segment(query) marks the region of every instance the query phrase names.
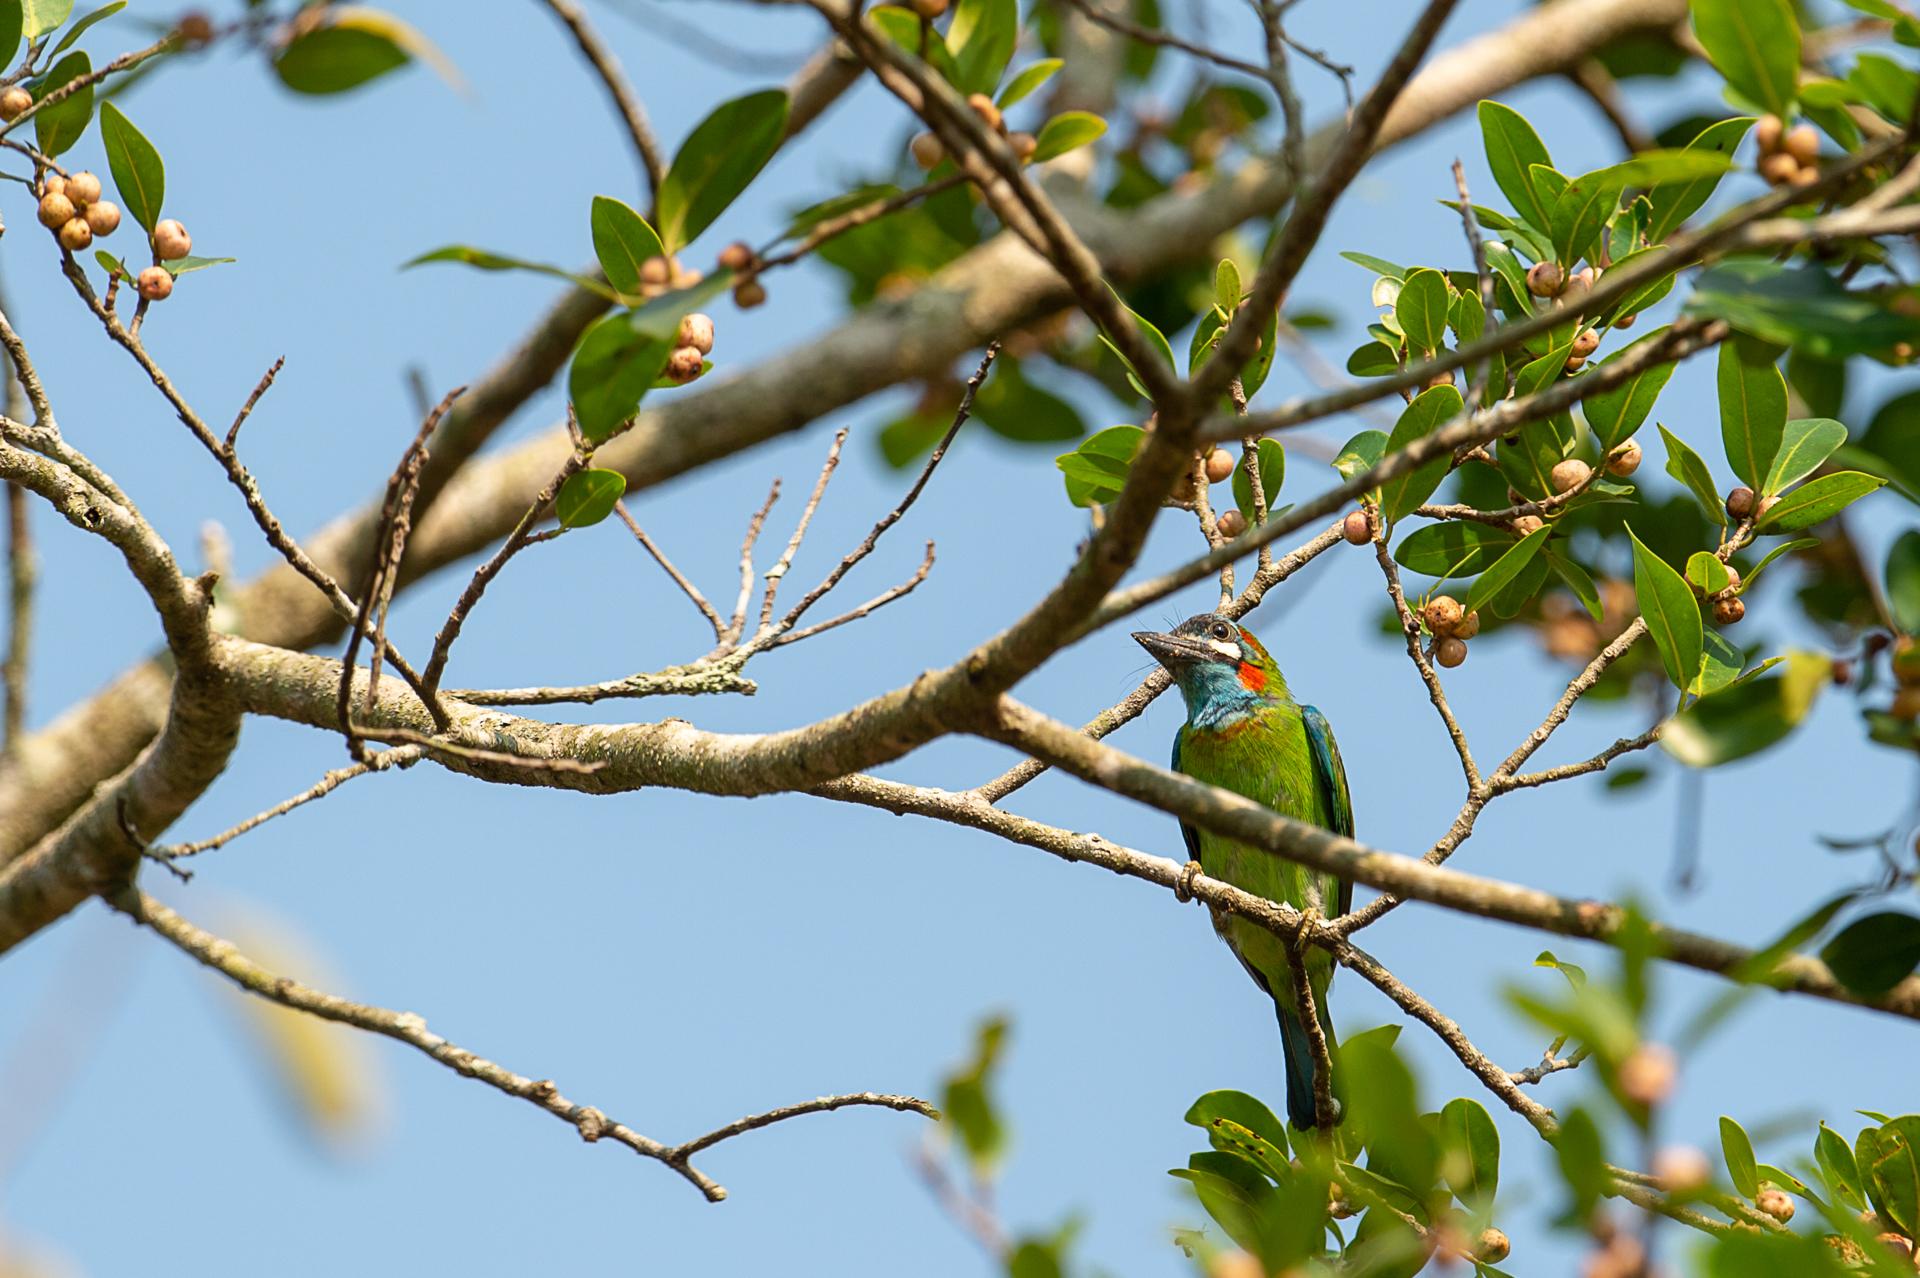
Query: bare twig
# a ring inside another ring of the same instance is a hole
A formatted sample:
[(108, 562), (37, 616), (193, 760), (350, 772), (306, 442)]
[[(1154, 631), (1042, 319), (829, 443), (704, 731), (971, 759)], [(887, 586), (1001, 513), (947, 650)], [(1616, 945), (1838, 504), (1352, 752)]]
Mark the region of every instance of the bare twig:
[(781, 482), (777, 477), (770, 486), (767, 498), (751, 518), (742, 545), (740, 563), (741, 584), (738, 597), (719, 651), (726, 651), (736, 645), (744, 631), (754, 580), (753, 552), (768, 516), (780, 493)]
[(643, 547), (687, 596), (712, 626), (716, 640), (724, 640), (727, 624), (704, 595), (671, 561), (636, 522), (622, 501), (615, 501), (615, 512)]
[(902, 1112), (913, 1112), (935, 1121), (940, 1118), (940, 1111), (927, 1101), (908, 1095), (859, 1092), (811, 1099), (742, 1118), (672, 1148), (667, 1161), (673, 1164), (683, 1163), (694, 1155), (722, 1141), (796, 1117), (857, 1106), (880, 1107)]
[(581, 52), (599, 77), (623, 120), (641, 166), (650, 195), (655, 199), (667, 171), (657, 138), (647, 119), (644, 109), (612, 53), (589, 22), (580, 7), (571, 0), (542, 0), (570, 31)]
[(848, 431), (844, 428), (835, 433), (826, 458), (789, 541), (776, 561), (763, 575), (765, 583), (759, 617), (759, 629), (770, 626), (775, 598), (779, 584), (786, 574), (805, 537), (838, 463)]
[[(1456, 157), (1452, 166), (1463, 227), (1475, 265), (1482, 313), (1489, 322), (1497, 315), (1494, 279), (1487, 260), (1484, 242), (1472, 204), (1462, 161)], [(1490, 358), (1470, 377), (1466, 403), (1473, 406), (1480, 403), (1493, 370), (1493, 362)]]
[(12, 752), (24, 733), (27, 701), (27, 678), (32, 642), (37, 559), (33, 543), (26, 489), (9, 482), (6, 486), (8, 514), (8, 539), (9, 609), (7, 642), (4, 660), (4, 725), (0, 729), (0, 752)]
[(327, 772), (311, 787), (265, 810), (210, 838), (187, 843), (149, 846), (144, 850), (147, 856), (157, 861), (169, 863), (221, 847), (271, 820), (315, 800), (322, 798), (349, 780), (372, 773), (409, 767), (425, 753), (421, 745), (405, 745), (371, 754), (366, 760)]
[(285, 362), (285, 356), (277, 358), (256, 385), (237, 414), (224, 439), (224, 446), (229, 455), (234, 451), (239, 433), (256, 405), (273, 383)]
[(1439, 678), (1421, 644), (1422, 627), (1406, 600), (1398, 569), (1388, 550), (1384, 522), (1377, 511), (1369, 510), (1367, 514), (1372, 527), (1376, 559), (1385, 578), (1387, 592), (1398, 616), (1407, 652), (1428, 692), (1430, 700), (1441, 719), (1460, 761), (1470, 794), (1481, 788), (1481, 777), (1464, 732), (1453, 712)]

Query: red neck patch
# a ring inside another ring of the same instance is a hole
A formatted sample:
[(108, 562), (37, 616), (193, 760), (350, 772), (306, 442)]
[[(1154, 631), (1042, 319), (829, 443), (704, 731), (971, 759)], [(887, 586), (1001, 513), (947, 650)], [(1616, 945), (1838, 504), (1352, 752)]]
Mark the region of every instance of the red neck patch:
[(1243, 660), (1238, 667), (1238, 677), (1243, 687), (1256, 694), (1264, 693), (1268, 680), (1265, 671), (1258, 666)]

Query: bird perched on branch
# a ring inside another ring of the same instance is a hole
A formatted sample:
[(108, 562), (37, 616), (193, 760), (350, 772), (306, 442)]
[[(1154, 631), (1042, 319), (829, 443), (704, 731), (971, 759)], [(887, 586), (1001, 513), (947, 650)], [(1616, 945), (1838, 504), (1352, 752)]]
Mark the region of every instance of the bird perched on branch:
[[(1173, 769), (1252, 799), (1286, 816), (1351, 837), (1354, 828), (1346, 775), (1329, 724), (1315, 707), (1296, 704), (1273, 658), (1251, 633), (1223, 615), (1209, 612), (1187, 620), (1170, 633), (1137, 632), (1132, 637), (1169, 672), (1185, 700), (1188, 720), (1174, 737)], [(1301, 1013), (1290, 942), (1250, 920), (1216, 912), (1215, 928), (1276, 1007), (1285, 1051), (1288, 1119), (1298, 1128), (1315, 1127), (1315, 1057)], [(1352, 884), (1255, 847), (1180, 823), (1188, 851), (1206, 874), (1259, 896), (1328, 917), (1346, 913), (1351, 906)], [(1325, 949), (1307, 948), (1303, 957), (1318, 1016), (1330, 1048), (1335, 1041), (1325, 999), (1334, 964)]]

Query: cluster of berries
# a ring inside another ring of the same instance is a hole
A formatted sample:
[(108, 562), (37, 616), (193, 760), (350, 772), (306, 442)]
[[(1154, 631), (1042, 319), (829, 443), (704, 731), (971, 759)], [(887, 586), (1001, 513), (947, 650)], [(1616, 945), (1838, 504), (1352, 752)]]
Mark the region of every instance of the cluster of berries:
[(682, 319), (676, 338), (675, 347), (670, 356), (664, 374), (676, 384), (685, 384), (699, 377), (705, 368), (705, 356), (713, 350), (715, 329), (712, 319), (704, 313), (692, 313)]
[[(1232, 476), (1239, 461), (1226, 448), (1215, 448), (1206, 457), (1203, 468), (1207, 482), (1213, 484), (1223, 483)], [(1247, 521), (1241, 511), (1235, 508), (1221, 512), (1216, 518), (1216, 528), (1222, 536), (1229, 539), (1237, 537), (1247, 530)]]
[[(987, 126), (1002, 135), (1018, 160), (1024, 164), (1035, 154), (1038, 144), (1036, 136), (1027, 132), (1008, 132), (1001, 111), (987, 94), (976, 92), (969, 95), (966, 103)], [(910, 148), (913, 159), (922, 169), (932, 170), (946, 158), (946, 150), (939, 138), (931, 132), (923, 132), (911, 139)]]
[(1478, 611), (1467, 612), (1458, 600), (1450, 596), (1442, 595), (1432, 598), (1422, 609), (1420, 615), (1434, 639), (1431, 655), (1438, 664), (1446, 668), (1457, 668), (1467, 659), (1467, 641), (1479, 634), (1480, 622)]
[(118, 207), (102, 198), (102, 184), (96, 175), (82, 170), (66, 177), (49, 172), (43, 180), (37, 216), (42, 225), (51, 230), (64, 248), (72, 252), (83, 251), (91, 245), (95, 237), (111, 235), (118, 229), (122, 215)]
[[(1558, 299), (1563, 304), (1576, 304), (1597, 283), (1598, 273), (1591, 266), (1569, 273), (1553, 260), (1535, 263), (1525, 275), (1528, 293), (1539, 299)], [(1575, 337), (1566, 366), (1567, 373), (1578, 372), (1598, 348), (1600, 340), (1598, 331), (1586, 327)], [(1638, 316), (1630, 314), (1621, 316), (1614, 320), (1612, 327), (1619, 329), (1630, 329)]]
[[(1908, 723), (1920, 718), (1920, 645), (1913, 637), (1904, 635), (1892, 640), (1890, 663), (1891, 670), (1898, 687), (1888, 713)], [(1879, 640), (1886, 643), (1884, 636), (1870, 636)]]
[(1788, 130), (1779, 117), (1770, 114), (1761, 117), (1754, 130), (1760, 153), (1757, 167), (1760, 175), (1772, 186), (1808, 186), (1819, 180), (1820, 175), (1817, 163), (1820, 146), (1818, 131), (1810, 124), (1803, 123)]

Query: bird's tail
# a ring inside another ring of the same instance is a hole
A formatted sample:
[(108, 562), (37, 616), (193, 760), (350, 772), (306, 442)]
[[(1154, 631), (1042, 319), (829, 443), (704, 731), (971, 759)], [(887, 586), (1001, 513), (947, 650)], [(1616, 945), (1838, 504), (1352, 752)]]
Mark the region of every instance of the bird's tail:
[[(1285, 1059), (1286, 1099), (1289, 1120), (1294, 1127), (1305, 1130), (1316, 1127), (1315, 1077), (1317, 1070), (1315, 1057), (1305, 1025), (1296, 1013), (1280, 1006), (1276, 1003)], [(1336, 1042), (1331, 1025), (1323, 1012), (1319, 1018), (1331, 1052)], [(1338, 1121), (1340, 1105), (1335, 1101), (1335, 1120)]]

